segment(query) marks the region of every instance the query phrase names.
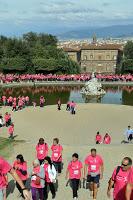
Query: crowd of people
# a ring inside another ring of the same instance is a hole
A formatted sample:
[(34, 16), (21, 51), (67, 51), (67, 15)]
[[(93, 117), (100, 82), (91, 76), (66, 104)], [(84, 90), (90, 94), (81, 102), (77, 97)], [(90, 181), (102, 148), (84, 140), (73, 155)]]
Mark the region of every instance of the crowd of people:
[[(56, 187), (57, 178), (59, 182), (60, 175), (62, 172), (63, 155), (62, 157), (63, 148), (59, 141), (58, 137), (53, 139), (53, 143), (51, 147), (52, 155), (49, 155), (49, 149), (48, 145), (43, 138), (40, 138), (38, 143), (36, 146), (36, 157), (33, 162), (32, 169), (28, 170), (28, 162), (24, 160), (23, 155), (19, 154), (17, 155), (15, 160), (12, 165), (11, 165), (0, 156), (0, 200), (6, 200), (6, 189), (8, 185), (8, 173), (10, 173), (16, 181), (16, 186), (22, 198), (26, 199), (30, 199), (37, 200), (38, 194), (40, 200), (44, 200), (48, 199), (48, 187), (52, 195), (52, 199), (55, 199), (57, 191), (55, 185)], [(70, 185), (72, 189), (72, 196), (74, 200), (78, 199), (78, 190), (81, 182), (86, 180), (86, 189), (90, 189), (90, 195), (93, 200), (97, 200), (98, 189), (100, 186), (100, 180), (102, 180), (104, 175), (104, 161), (101, 155), (97, 155), (97, 149), (93, 148), (82, 163), (79, 159), (79, 155), (75, 152), (72, 156), (72, 158), (67, 165), (65, 179)], [(113, 188), (113, 200), (133, 200), (133, 174), (132, 159), (129, 157), (124, 157), (120, 165), (121, 166), (116, 166), (112, 173), (111, 177), (107, 183), (108, 187), (107, 192), (107, 197), (110, 198), (111, 196), (111, 191)], [(26, 187), (26, 182), (30, 179), (30, 193)]]
[[(24, 82), (33, 81), (31, 82), (38, 81), (89, 81), (91, 78), (91, 74), (77, 74), (67, 75), (47, 74), (49, 75), (41, 74), (20, 74), (22, 75), (14, 74), (3, 74), (1, 73), (0, 75), (0, 79), (1, 83), (7, 83), (20, 82)], [(97, 74), (96, 77), (98, 80), (103, 81), (133, 81), (133, 75), (131, 74), (110, 74), (106, 75), (104, 74)]]

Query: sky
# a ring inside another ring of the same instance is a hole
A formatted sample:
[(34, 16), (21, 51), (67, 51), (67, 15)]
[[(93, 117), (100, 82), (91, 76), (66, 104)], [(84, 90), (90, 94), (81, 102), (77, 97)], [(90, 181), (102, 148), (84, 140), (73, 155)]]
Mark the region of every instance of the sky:
[(21, 0), (0, 0), (0, 35), (15, 36), (19, 36), (25, 33), (30, 31), (39, 32), (52, 33), (53, 34), (64, 33), (68, 31), (73, 30), (84, 28), (102, 26), (133, 24), (133, 0)]

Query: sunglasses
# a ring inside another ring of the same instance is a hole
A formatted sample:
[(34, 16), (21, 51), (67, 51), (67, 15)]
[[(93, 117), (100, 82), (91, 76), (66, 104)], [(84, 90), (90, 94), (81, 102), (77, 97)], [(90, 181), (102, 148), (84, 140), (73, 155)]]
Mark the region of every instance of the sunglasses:
[(124, 163), (120, 164), (125, 167), (129, 165), (130, 164), (122, 164)]

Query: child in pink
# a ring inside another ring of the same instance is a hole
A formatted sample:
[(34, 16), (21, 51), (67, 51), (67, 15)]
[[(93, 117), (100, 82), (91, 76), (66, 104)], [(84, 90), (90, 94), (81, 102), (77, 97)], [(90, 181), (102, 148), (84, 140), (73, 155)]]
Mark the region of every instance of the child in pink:
[(13, 139), (14, 129), (14, 124), (12, 123), (8, 129), (9, 138)]
[(95, 140), (96, 142), (96, 144), (101, 144), (102, 142), (102, 137), (99, 132), (97, 132)]
[(81, 162), (81, 161), (78, 160), (78, 156), (79, 157), (77, 153), (74, 153), (72, 156), (72, 160), (68, 165), (66, 173), (66, 179), (68, 179), (68, 173), (69, 175), (69, 179), (71, 182), (71, 184), (73, 192), (73, 199), (76, 199), (78, 196), (78, 191), (80, 179), (82, 178), (82, 170), (83, 166)]
[(52, 153), (52, 157), (51, 158), (55, 167), (57, 172), (59, 173), (57, 174), (61, 174), (62, 166), (62, 154), (63, 148), (59, 143), (59, 139), (58, 138), (54, 138), (53, 141), (53, 145), (51, 147)]
[(111, 138), (108, 133), (106, 133), (103, 140), (103, 144), (110, 144), (111, 142)]
[(37, 159), (39, 160), (40, 164), (41, 165), (44, 161), (45, 158), (48, 154), (48, 147), (47, 143), (45, 143), (43, 138), (40, 138), (38, 144), (36, 146)]

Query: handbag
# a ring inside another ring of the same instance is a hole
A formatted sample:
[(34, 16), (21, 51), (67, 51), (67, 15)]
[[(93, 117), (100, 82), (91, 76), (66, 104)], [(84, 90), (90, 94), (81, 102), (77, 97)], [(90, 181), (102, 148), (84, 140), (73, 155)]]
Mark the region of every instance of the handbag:
[(41, 183), (41, 178), (38, 176), (36, 176), (36, 179), (34, 183), (36, 184), (34, 185), (40, 185)]

